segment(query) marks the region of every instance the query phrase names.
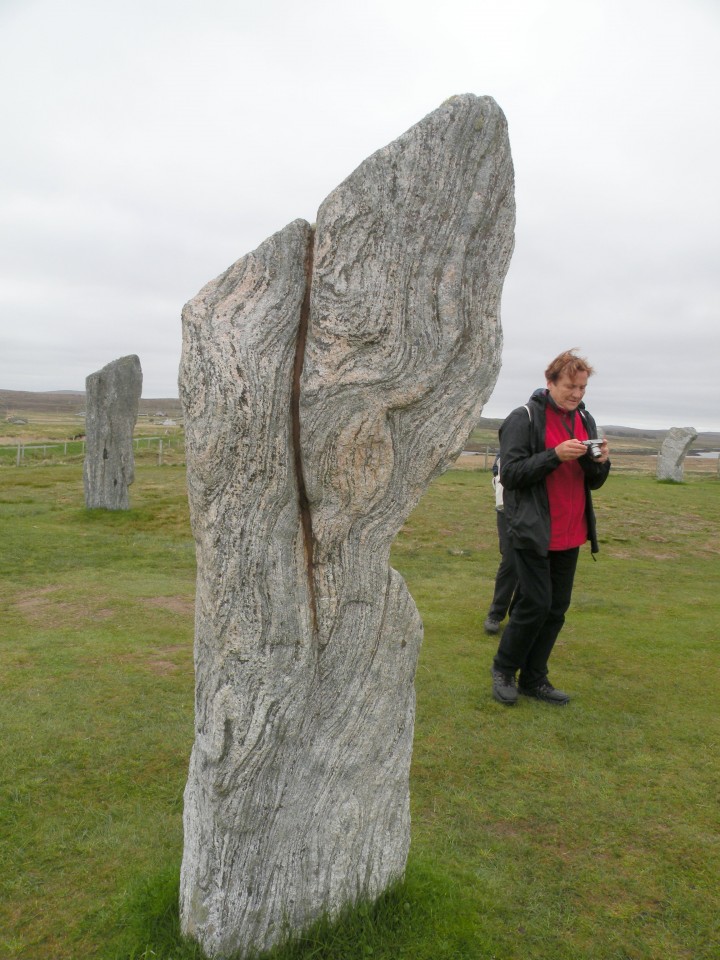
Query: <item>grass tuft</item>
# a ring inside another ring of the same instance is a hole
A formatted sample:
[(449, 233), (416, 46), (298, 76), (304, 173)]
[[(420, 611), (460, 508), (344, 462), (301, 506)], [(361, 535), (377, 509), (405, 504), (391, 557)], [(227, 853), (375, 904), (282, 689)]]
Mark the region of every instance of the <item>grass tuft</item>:
[[(304, 932), (270, 951), (244, 953), (244, 960), (363, 960), (369, 957), (379, 960), (442, 960), (462, 956), (473, 956), (478, 944), (471, 918), (473, 911), (472, 903), (463, 895), (461, 882), (431, 860), (412, 856), (405, 877), (372, 903), (362, 902), (346, 909), (336, 918), (323, 917)], [(199, 947), (181, 937), (178, 906), (179, 890), (179, 864), (151, 878), (141, 878), (127, 890), (113, 910), (112, 917), (105, 917), (105, 929), (114, 943), (112, 950), (104, 954), (101, 960), (204, 960), (205, 955)]]
[(179, 892), (179, 862), (166, 866), (162, 871), (150, 877), (136, 878), (103, 921), (111, 947), (97, 960), (180, 960), (204, 960), (205, 954), (197, 944), (181, 936), (178, 904)]

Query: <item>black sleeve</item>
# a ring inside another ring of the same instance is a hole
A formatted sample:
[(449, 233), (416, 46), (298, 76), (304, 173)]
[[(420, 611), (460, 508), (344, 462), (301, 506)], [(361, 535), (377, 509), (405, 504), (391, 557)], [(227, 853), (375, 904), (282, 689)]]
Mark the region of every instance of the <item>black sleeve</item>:
[(525, 407), (520, 407), (513, 411), (504, 422), (500, 429), (500, 461), (501, 481), (505, 489), (512, 490), (534, 485), (544, 480), (546, 476), (557, 468), (560, 463), (554, 448), (533, 453), (531, 420)]

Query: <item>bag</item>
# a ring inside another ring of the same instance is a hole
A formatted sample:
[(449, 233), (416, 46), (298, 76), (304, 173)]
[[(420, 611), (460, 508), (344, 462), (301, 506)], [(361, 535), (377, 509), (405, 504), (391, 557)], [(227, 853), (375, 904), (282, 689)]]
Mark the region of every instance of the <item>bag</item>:
[(497, 457), (493, 469), (492, 483), (495, 493), (495, 509), (498, 511), (504, 511), (503, 492), (503, 487), (500, 478), (500, 462), (499, 457)]

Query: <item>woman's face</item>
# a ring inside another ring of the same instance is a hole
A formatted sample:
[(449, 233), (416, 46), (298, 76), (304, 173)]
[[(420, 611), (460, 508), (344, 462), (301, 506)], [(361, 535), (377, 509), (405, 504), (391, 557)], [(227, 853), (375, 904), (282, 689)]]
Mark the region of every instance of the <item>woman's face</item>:
[(563, 374), (555, 382), (547, 381), (547, 388), (555, 404), (561, 409), (568, 412), (574, 411), (582, 400), (587, 387), (588, 375), (587, 371), (579, 371), (573, 375)]

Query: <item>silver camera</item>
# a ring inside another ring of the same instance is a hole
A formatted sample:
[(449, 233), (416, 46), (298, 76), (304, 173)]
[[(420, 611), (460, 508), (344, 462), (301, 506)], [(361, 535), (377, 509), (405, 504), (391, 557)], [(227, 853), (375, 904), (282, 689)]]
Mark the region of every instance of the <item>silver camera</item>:
[(601, 445), (602, 441), (598, 439), (588, 439), (588, 440), (579, 441), (584, 444), (592, 457), (596, 459), (600, 458), (602, 455)]

